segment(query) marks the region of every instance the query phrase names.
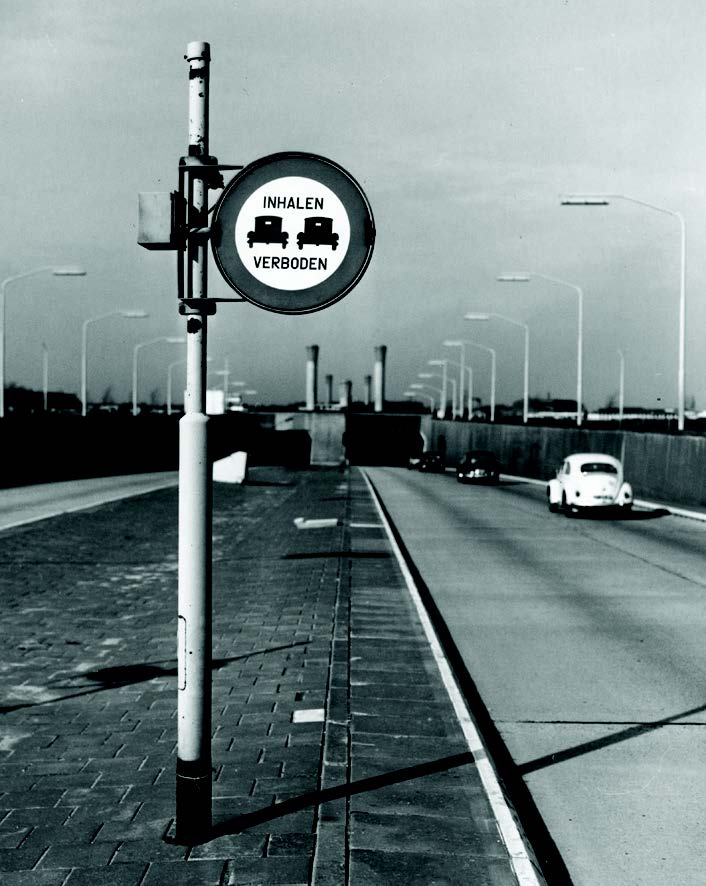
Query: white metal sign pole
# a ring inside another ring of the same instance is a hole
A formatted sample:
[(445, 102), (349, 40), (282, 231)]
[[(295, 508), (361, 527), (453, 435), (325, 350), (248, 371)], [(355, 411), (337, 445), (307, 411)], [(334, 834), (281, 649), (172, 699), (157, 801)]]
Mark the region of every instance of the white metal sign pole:
[[(211, 635), (212, 631), (211, 570), (211, 481), (207, 452), (206, 377), (207, 321), (206, 302), (207, 291), (206, 240), (190, 238), (187, 255), (188, 299), (204, 299), (204, 311), (193, 301), (187, 302), (187, 368), (185, 413), (180, 422), (179, 493), (178, 658), (178, 752), (176, 776), (176, 840), (181, 843), (195, 843), (206, 836), (211, 826)], [(189, 143), (187, 165), (198, 165), (201, 159), (208, 157), (208, 99), (210, 48), (206, 42), (188, 43), (186, 59), (189, 65)], [(197, 175), (188, 175), (187, 180), (191, 182), (190, 221), (204, 228), (207, 223), (207, 182)]]

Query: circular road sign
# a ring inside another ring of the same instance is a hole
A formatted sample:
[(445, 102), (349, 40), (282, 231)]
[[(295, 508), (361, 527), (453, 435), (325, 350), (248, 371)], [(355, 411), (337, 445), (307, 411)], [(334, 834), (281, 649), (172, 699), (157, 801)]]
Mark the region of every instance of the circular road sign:
[(248, 165), (227, 185), (215, 208), (211, 231), (212, 249), (218, 268), (229, 285), (242, 297), (264, 309), (287, 314), (300, 314), (320, 310), (343, 298), (360, 280), (371, 258), (375, 235), (374, 223), (370, 206), (360, 186), (342, 167), (325, 158), (308, 153), (287, 152), (267, 156)]

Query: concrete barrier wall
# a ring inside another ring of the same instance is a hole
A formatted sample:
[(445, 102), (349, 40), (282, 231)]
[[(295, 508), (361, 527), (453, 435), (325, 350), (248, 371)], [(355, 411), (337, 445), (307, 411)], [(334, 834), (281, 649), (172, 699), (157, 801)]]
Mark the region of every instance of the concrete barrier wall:
[[(0, 488), (91, 477), (159, 471), (178, 470), (179, 416), (91, 415), (85, 418), (73, 415), (48, 415), (50, 416), (6, 417), (0, 421)], [(262, 426), (259, 417), (248, 414), (231, 413), (209, 418), (209, 454), (211, 459), (219, 459), (238, 450), (249, 451), (248, 464), (281, 464), (302, 468), (310, 463), (311, 439), (306, 430), (288, 427), (278, 434), (272, 426)]]
[(610, 453), (623, 461), (626, 479), (632, 484), (637, 497), (694, 506), (706, 505), (706, 438), (694, 436), (675, 436), (615, 431), (480, 424), (432, 420), (430, 449), (445, 449), (447, 463), (456, 464), (468, 449), (488, 449), (497, 453), (505, 472), (545, 480), (551, 477), (565, 456), (573, 452), (589, 451)]
[(275, 430), (280, 431), (290, 429), (307, 431), (311, 438), (311, 463), (317, 465), (338, 465), (344, 457), (343, 439), (346, 423), (345, 413), (339, 412), (289, 412), (287, 413), (275, 413)]
[[(46, 416), (6, 417), (0, 421), (0, 488), (83, 478), (160, 471), (172, 471), (178, 469), (178, 417), (114, 415), (81, 417), (74, 416), (51, 415)], [(234, 450), (231, 425), (221, 417), (215, 417), (209, 423), (209, 442), (212, 458), (221, 458)]]
[[(606, 452), (624, 460), (626, 478), (632, 483), (636, 496), (688, 506), (706, 506), (706, 437), (658, 435), (629, 432), (441, 421), (425, 416), (406, 416), (425, 437), (429, 449), (445, 448), (448, 464), (457, 463), (469, 448), (495, 450), (506, 472), (547, 481), (568, 453), (580, 451)], [(51, 416), (24, 419), (8, 417), (0, 422), (0, 487), (95, 476), (177, 469), (178, 452), (178, 417), (111, 416), (101, 417)], [(339, 464), (344, 454), (343, 444), (346, 416), (341, 413), (232, 414), (211, 417), (209, 433), (212, 458), (219, 458), (239, 449), (247, 450), (249, 464), (284, 464), (296, 467), (312, 464)], [(397, 416), (368, 414), (358, 421), (366, 442), (367, 464), (405, 464), (411, 439)]]

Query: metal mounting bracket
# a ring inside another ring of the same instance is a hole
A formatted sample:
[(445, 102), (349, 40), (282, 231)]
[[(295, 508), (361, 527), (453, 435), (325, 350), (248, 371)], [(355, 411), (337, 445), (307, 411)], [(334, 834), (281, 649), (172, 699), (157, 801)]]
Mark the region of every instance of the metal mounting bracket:
[[(193, 184), (196, 179), (203, 179), (208, 188), (216, 190), (225, 186), (220, 171), (235, 171), (243, 169), (242, 165), (218, 163), (214, 156), (191, 155), (180, 158), (178, 169), (178, 192), (180, 212), (175, 223), (174, 239), (176, 243), (177, 259), (177, 282), (179, 309), (181, 314), (200, 313), (215, 313), (216, 302), (237, 302), (245, 299), (191, 299), (187, 294), (191, 292), (191, 269), (188, 257), (192, 249), (202, 247), (209, 241), (211, 229), (208, 223), (208, 212), (194, 213), (193, 208)], [(203, 302), (209, 302), (211, 307), (203, 308)]]

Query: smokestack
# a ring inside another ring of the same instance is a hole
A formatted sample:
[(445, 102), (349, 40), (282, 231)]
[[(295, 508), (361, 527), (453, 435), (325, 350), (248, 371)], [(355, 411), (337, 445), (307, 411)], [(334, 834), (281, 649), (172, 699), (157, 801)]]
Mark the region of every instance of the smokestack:
[(368, 374), (365, 377), (365, 405), (368, 406), (372, 403), (372, 376)]
[(339, 384), (339, 405), (341, 409), (345, 409), (349, 407), (351, 401), (352, 387), (352, 383), (349, 379)]
[(319, 345), (311, 345), (306, 348), (307, 353), (306, 374), (306, 410), (311, 411), (315, 410), (317, 402), (317, 380)]
[(385, 366), (387, 346), (375, 346), (374, 383), (374, 412), (382, 412), (384, 408), (385, 396)]
[(326, 406), (329, 408), (333, 405), (333, 375), (328, 374), (325, 376), (326, 392)]

